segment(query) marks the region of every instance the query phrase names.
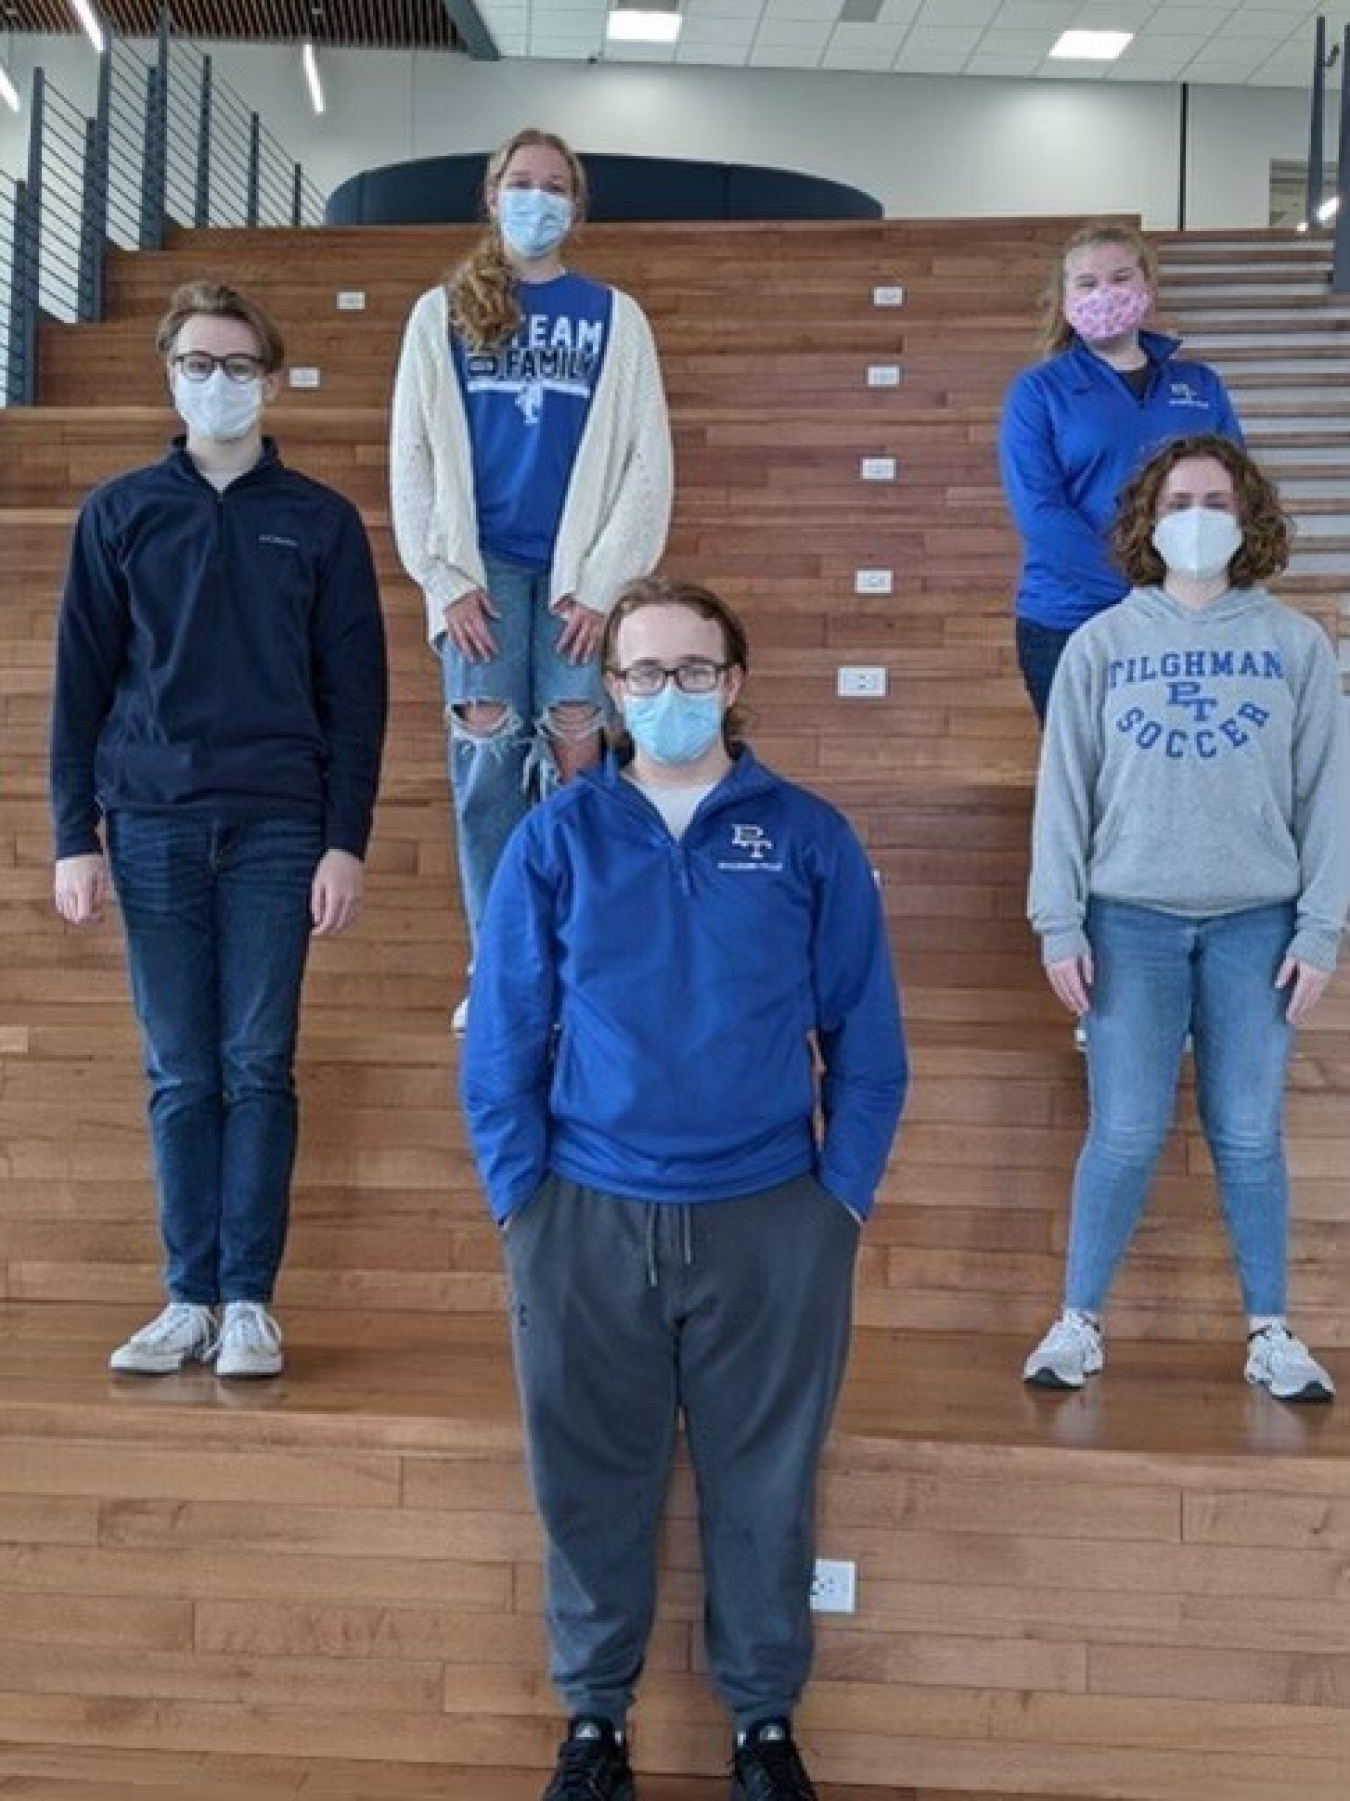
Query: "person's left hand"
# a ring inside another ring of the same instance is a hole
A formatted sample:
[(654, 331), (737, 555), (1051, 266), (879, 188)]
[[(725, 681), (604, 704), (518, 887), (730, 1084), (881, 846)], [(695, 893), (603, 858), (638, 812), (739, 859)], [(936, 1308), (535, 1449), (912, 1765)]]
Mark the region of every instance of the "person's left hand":
[(343, 931), (359, 917), (363, 882), (362, 861), (350, 853), (339, 849), (330, 849), (320, 858), (312, 881), (310, 911), (315, 935), (330, 935)]
[(1321, 998), (1331, 978), (1331, 973), (1289, 956), (1282, 962), (1276, 978), (1276, 988), (1290, 988), (1286, 1011), (1287, 1022), (1292, 1026), (1298, 1026), (1308, 1018)]
[(560, 597), (552, 609), (564, 622), (557, 643), (558, 652), (570, 662), (577, 665), (593, 661), (597, 655), (605, 621), (604, 615), (586, 606), (571, 595)]

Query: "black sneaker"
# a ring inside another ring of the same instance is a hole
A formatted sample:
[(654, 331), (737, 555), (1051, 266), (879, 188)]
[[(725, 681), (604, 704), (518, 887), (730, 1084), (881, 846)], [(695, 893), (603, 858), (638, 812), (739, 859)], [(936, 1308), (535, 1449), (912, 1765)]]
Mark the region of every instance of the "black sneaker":
[(763, 1721), (750, 1728), (734, 1750), (731, 1801), (818, 1801), (817, 1791), (808, 1776), (793, 1740), (789, 1720), (778, 1718)]
[(559, 1747), (558, 1758), (554, 1773), (540, 1801), (635, 1801), (636, 1793), (626, 1745), (609, 1721), (590, 1716), (579, 1716), (570, 1722), (568, 1736)]

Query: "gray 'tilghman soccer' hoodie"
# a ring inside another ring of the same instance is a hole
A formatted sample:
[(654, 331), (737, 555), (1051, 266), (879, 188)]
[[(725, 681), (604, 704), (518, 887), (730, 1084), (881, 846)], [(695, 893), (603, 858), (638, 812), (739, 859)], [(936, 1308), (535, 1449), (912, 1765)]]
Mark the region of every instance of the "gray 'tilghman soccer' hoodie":
[(1259, 588), (1231, 590), (1203, 608), (1191, 610), (1154, 586), (1137, 590), (1074, 633), (1054, 676), (1035, 801), (1029, 910), (1047, 964), (1088, 952), (1082, 921), (1090, 894), (1194, 918), (1294, 900), (1298, 912), (1289, 954), (1318, 968), (1333, 969), (1350, 896), (1350, 800), (1344, 710), (1337, 662), (1323, 629)]

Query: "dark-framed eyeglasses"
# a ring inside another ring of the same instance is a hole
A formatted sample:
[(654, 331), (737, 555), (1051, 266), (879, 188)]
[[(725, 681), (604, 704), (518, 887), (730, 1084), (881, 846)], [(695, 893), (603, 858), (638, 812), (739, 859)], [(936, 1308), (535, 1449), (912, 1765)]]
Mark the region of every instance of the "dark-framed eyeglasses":
[(686, 659), (672, 667), (665, 666), (653, 661), (640, 661), (621, 669), (611, 669), (610, 672), (628, 694), (635, 697), (652, 697), (662, 692), (672, 679), (680, 691), (690, 694), (705, 694), (716, 690), (722, 675), (733, 665), (704, 659)]
[(229, 381), (242, 384), (259, 378), (266, 372), (262, 359), (245, 353), (233, 353), (219, 357), (203, 351), (189, 351), (171, 356), (171, 366), (189, 381), (202, 382), (209, 380), (217, 368), (221, 369)]

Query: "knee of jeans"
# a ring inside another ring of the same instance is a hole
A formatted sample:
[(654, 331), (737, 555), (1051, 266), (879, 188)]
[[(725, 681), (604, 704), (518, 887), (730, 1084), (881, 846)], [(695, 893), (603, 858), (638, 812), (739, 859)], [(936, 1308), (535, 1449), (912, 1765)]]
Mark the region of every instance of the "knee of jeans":
[(582, 743), (598, 734), (604, 722), (603, 710), (596, 702), (586, 700), (556, 702), (547, 707), (537, 722), (538, 733), (545, 740), (553, 743), (572, 744)]
[(1171, 1119), (1155, 1120), (1144, 1118), (1109, 1118), (1100, 1116), (1093, 1117), (1088, 1141), (1096, 1152), (1118, 1163), (1135, 1167), (1149, 1166), (1160, 1156), (1170, 1129)]
[(515, 740), (521, 730), (521, 715), (506, 702), (489, 699), (454, 703), (446, 708), (446, 719), (452, 738), (456, 744), (471, 747), (505, 747)]

